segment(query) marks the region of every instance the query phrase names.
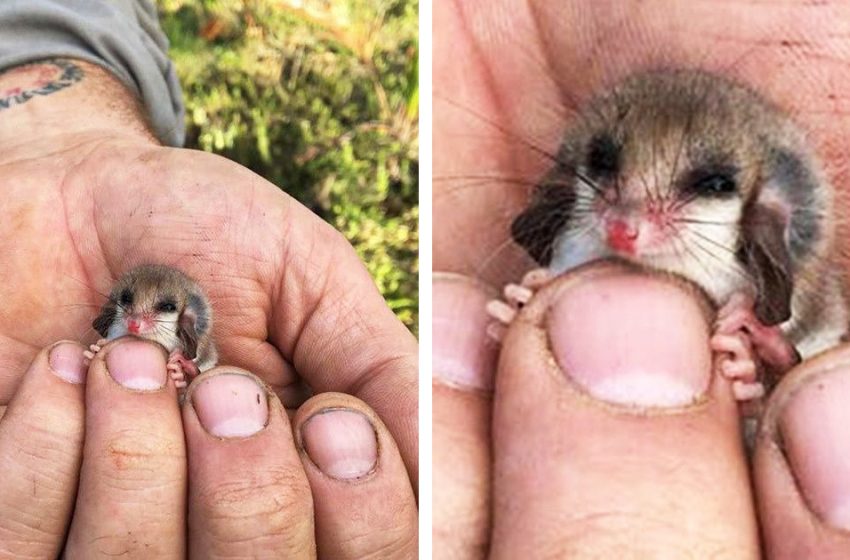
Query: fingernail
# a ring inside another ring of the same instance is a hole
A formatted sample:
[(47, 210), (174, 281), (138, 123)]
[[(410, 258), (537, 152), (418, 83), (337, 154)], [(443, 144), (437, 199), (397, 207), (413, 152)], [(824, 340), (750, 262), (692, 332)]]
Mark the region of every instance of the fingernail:
[(672, 407), (691, 404), (706, 391), (710, 379), (711, 359), (707, 321), (695, 297), (670, 281), (652, 276), (625, 272), (613, 272), (578, 281), (564, 289), (550, 311), (548, 329), (555, 356), (564, 372), (593, 397), (612, 403), (637, 406)]
[(798, 484), (811, 510), (828, 524), (841, 529), (850, 530), (850, 409), (847, 405), (850, 400), (850, 370), (843, 370), (814, 376), (791, 396), (780, 416), (779, 427), (786, 453)]
[(268, 421), (268, 406), (266, 392), (251, 376), (233, 373), (223, 373), (206, 378), (191, 393), (192, 404), (204, 429), (213, 436), (227, 438), (246, 437), (261, 431)]
[(352, 410), (340, 409), (329, 409), (316, 414), (307, 420), (301, 429), (305, 449), (313, 462), (323, 473), (332, 478), (346, 480), (360, 478), (373, 470), (377, 461), (377, 442), (375, 430), (365, 415)]
[(49, 354), (49, 365), (54, 374), (66, 381), (76, 384), (84, 383), (86, 376), (86, 370), (85, 359), (83, 353), (83, 348), (78, 345), (73, 343), (64, 342), (58, 344), (52, 348)]
[(498, 352), (498, 344), (485, 333), (491, 320), (486, 312), (486, 303), (498, 295), (495, 290), (490, 291), (482, 284), (460, 275), (440, 273), (433, 278), (433, 314), (432, 333), (433, 355), (433, 374), (437, 380), (452, 386), (482, 390), (491, 390)]
[(145, 391), (161, 389), (166, 383), (166, 358), (163, 349), (149, 342), (139, 340), (127, 339), (120, 342), (109, 350), (106, 359), (107, 369), (112, 378), (124, 387), (134, 390)]

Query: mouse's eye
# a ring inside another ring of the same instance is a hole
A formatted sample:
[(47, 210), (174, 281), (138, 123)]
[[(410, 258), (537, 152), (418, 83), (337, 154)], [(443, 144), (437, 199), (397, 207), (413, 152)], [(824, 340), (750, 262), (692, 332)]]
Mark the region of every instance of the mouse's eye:
[(177, 311), (177, 307), (175, 302), (168, 300), (166, 300), (159, 303), (156, 308), (158, 312), (171, 313)]
[(132, 305), (133, 301), (133, 293), (128, 289), (124, 289), (121, 293), (119, 297), (119, 302), (121, 306), (128, 306)]
[(609, 134), (601, 134), (592, 138), (588, 147), (587, 161), (586, 163), (588, 170), (592, 175), (606, 177), (610, 177), (614, 175), (619, 171), (620, 161), (620, 147)]
[(721, 195), (733, 193), (736, 189), (737, 185), (733, 177), (727, 173), (712, 173), (696, 177), (691, 181), (690, 189), (696, 193), (708, 195)]

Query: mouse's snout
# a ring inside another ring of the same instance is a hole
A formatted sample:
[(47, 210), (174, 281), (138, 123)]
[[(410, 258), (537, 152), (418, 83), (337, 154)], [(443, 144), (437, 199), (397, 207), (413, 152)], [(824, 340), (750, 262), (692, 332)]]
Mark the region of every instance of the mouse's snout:
[(125, 317), (126, 328), (127, 332), (132, 334), (141, 335), (150, 332), (155, 328), (156, 318), (149, 314), (133, 314)]
[(605, 230), (608, 245), (617, 252), (621, 252), (629, 254), (634, 252), (636, 242), (639, 235), (639, 229), (633, 222), (620, 218), (614, 218), (606, 221)]

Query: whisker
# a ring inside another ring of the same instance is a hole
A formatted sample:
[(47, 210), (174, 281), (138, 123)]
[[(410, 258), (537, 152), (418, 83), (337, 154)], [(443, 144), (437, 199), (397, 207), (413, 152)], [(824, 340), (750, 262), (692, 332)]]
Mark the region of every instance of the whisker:
[(702, 225), (731, 226), (737, 225), (737, 221), (719, 221), (703, 220), (687, 218), (675, 218), (672, 222), (678, 223), (691, 224)]
[(697, 231), (689, 228), (688, 233), (692, 234), (710, 243), (716, 247), (729, 253), (733, 255), (737, 255), (737, 251), (724, 245)]
[(507, 137), (516, 141), (526, 148), (550, 161), (560, 168), (569, 169), (581, 182), (585, 184), (599, 196), (603, 196), (603, 191), (595, 182), (579, 170), (573, 168), (566, 162), (560, 159), (557, 154), (553, 154), (537, 144), (510, 131), (505, 127), (486, 117), (477, 111), (447, 98), (441, 97), (443, 101), (459, 109), (465, 110), (471, 115), (488, 124), (503, 134)]

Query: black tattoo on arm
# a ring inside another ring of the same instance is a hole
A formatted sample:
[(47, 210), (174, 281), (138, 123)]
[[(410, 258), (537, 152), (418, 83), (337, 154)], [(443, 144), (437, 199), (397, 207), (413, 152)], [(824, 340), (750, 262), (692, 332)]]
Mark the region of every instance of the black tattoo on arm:
[(0, 111), (22, 104), (37, 96), (46, 96), (66, 88), (82, 80), (84, 75), (83, 71), (79, 66), (68, 60), (46, 60), (15, 67), (7, 70), (0, 75)]

